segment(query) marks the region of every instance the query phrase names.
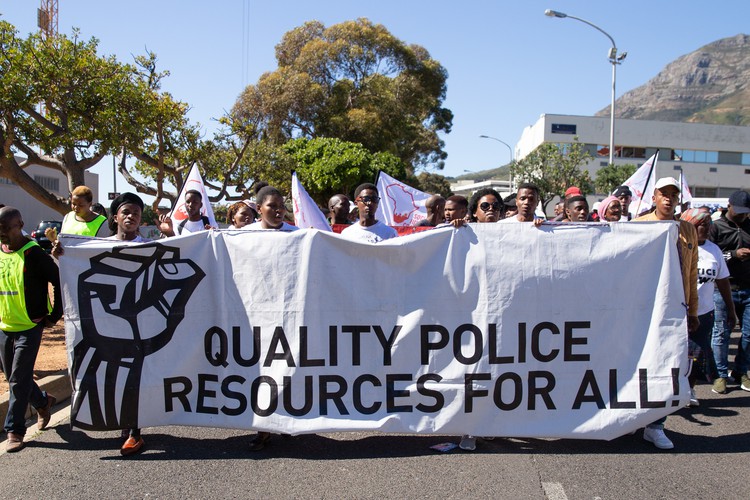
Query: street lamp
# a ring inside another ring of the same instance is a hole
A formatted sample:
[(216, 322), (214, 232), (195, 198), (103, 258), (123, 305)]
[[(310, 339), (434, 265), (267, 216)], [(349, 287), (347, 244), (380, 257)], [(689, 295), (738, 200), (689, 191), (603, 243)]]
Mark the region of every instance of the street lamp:
[(611, 100), (610, 123), (609, 160), (610, 165), (614, 163), (614, 150), (615, 146), (614, 142), (615, 126), (615, 99), (616, 77), (616, 65), (621, 64), (627, 55), (626, 51), (618, 55), (615, 41), (609, 34), (599, 27), (592, 23), (579, 17), (571, 16), (561, 12), (548, 9), (544, 11), (546, 16), (560, 18), (568, 18), (577, 20), (590, 26), (602, 33), (609, 39), (612, 45), (608, 53), (608, 59), (612, 66), (612, 85)]
[[(481, 135), (478, 137), (482, 138), (494, 140), (504, 145), (508, 148), (510, 155), (510, 160), (509, 164), (512, 164), (514, 160), (514, 155), (513, 150), (510, 145), (503, 141), (497, 138), (485, 135)], [(513, 186), (512, 174), (509, 173), (509, 188), (512, 192)]]

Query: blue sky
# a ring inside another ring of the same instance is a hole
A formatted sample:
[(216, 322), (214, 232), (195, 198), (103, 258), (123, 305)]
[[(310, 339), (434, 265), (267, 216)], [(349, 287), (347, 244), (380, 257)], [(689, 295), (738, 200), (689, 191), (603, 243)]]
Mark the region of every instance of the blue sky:
[[(215, 120), (231, 107), (245, 85), (256, 82), (263, 72), (275, 70), (274, 47), (285, 32), (313, 18), (327, 25), (363, 16), (383, 25), (403, 41), (424, 46), (449, 72), (446, 106), (455, 114), (453, 132), (444, 136), (448, 157), (443, 174), (449, 176), (496, 167), (509, 162), (509, 149), (497, 142), (478, 138), (482, 134), (496, 137), (514, 146), (525, 127), (534, 123), (542, 113), (591, 115), (610, 104), (611, 67), (606, 58), (610, 43), (602, 34), (578, 21), (545, 17), (544, 10), (550, 8), (588, 20), (606, 30), (629, 56), (617, 71), (617, 96), (648, 81), (672, 60), (713, 41), (749, 31), (750, 2), (743, 0), (712, 2), (693, 0), (674, 1), (538, 0), (508, 1), (380, 0), (376, 1), (336, 0), (265, 2), (250, 0), (129, 0), (121, 3), (90, 0), (59, 0), (59, 31), (67, 34), (77, 26), (85, 38), (98, 37), (102, 54), (113, 54), (125, 62), (148, 49), (157, 53), (161, 69), (172, 72), (163, 88), (191, 106), (190, 119), (201, 124), (209, 137), (216, 127)], [(36, 30), (37, 0), (0, 0), (1, 18), (15, 25), (23, 35)], [(100, 198), (112, 189), (112, 160), (106, 159), (92, 170), (100, 175)], [(123, 178), (118, 178), (118, 191), (125, 191)]]

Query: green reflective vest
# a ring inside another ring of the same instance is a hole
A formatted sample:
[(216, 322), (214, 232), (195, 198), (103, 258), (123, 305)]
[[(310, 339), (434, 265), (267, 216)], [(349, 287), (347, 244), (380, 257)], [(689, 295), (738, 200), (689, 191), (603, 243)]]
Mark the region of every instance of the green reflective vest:
[(74, 212), (70, 212), (65, 215), (60, 232), (61, 233), (95, 237), (97, 233), (102, 225), (106, 220), (105, 216), (99, 215), (90, 222), (85, 222), (77, 220)]
[[(37, 325), (29, 318), (26, 307), (25, 298), (24, 278), (25, 252), (30, 248), (38, 245), (36, 241), (30, 241), (20, 249), (11, 253), (0, 252), (0, 330), (11, 332), (26, 331)], [(48, 302), (48, 309), (51, 313), (51, 306)]]

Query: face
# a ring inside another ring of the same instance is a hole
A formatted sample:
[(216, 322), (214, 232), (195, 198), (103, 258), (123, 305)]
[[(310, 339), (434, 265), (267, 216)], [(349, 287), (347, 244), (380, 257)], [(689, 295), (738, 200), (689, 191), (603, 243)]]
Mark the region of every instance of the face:
[(379, 198), (378, 194), (375, 190), (367, 189), (363, 189), (355, 200), (359, 211), (360, 220), (374, 220), (379, 202)]
[(660, 189), (656, 189), (652, 198), (653, 203), (655, 207), (655, 211), (658, 219), (667, 220), (673, 219), (675, 209), (679, 202), (679, 189), (675, 186), (669, 185)]
[(709, 231), (711, 223), (710, 217), (706, 217), (700, 221), (700, 223), (695, 226), (696, 228), (697, 236), (699, 245), (703, 245), (708, 238)]
[(447, 201), (445, 207), (445, 221), (449, 222), (453, 220), (460, 220), (465, 218), (468, 212), (468, 208), (460, 204), (453, 201)]
[(255, 218), (255, 213), (250, 207), (246, 206), (241, 206), (238, 210), (234, 215), (232, 219), (232, 222), (235, 228), (241, 228), (254, 222)]
[(332, 215), (332, 220), (336, 223), (347, 223), (351, 205), (349, 199), (343, 196), (336, 196), (329, 201), (329, 209)]
[(141, 223), (142, 211), (138, 205), (131, 203), (125, 203), (118, 208), (116, 217), (116, 221), (118, 228), (118, 233), (129, 234), (133, 234), (137, 232)]
[(743, 223), (748, 216), (749, 214), (745, 213), (741, 214), (736, 213), (731, 205), (728, 206), (727, 216), (738, 225)]
[(266, 196), (259, 206), (262, 227), (265, 229), (272, 229), (279, 228), (283, 223), (283, 219), (286, 212), (286, 208), (282, 197), (278, 195)]
[(192, 218), (198, 216), (202, 207), (202, 197), (194, 193), (189, 193), (185, 199), (185, 208), (188, 214), (188, 216)]
[(478, 222), (483, 223), (496, 222), (500, 219), (502, 202), (498, 200), (493, 194), (488, 194), (481, 197), (478, 202), (477, 209), (474, 215)]
[(572, 203), (566, 208), (566, 212), (568, 217), (571, 221), (581, 222), (585, 222), (588, 218), (589, 208), (588, 210), (588, 205), (584, 200), (580, 200)]
[(535, 211), (539, 201), (537, 193), (531, 189), (523, 188), (518, 191), (516, 200), (516, 204), (518, 211), (518, 215), (521, 215), (525, 221), (533, 221)]
[(621, 204), (621, 209), (624, 213), (629, 207), (630, 203), (632, 199), (632, 196), (628, 195), (620, 195), (618, 198)]
[(562, 214), (564, 210), (564, 205), (561, 201), (560, 203), (557, 203), (554, 208), (554, 212), (555, 216), (558, 216)]
[(92, 202), (89, 202), (86, 198), (74, 195), (71, 198), (71, 204), (70, 202), (71, 209), (77, 216), (82, 217), (88, 215)]
[(22, 230), (23, 226), (23, 220), (19, 217), (6, 216), (4, 217), (0, 217), (0, 243), (7, 245), (11, 245), (14, 241), (18, 241), (23, 238)]
[(621, 217), (622, 213), (622, 208), (621, 204), (618, 199), (618, 201), (612, 201), (607, 208), (606, 212), (604, 215), (605, 220), (613, 222), (619, 221)]

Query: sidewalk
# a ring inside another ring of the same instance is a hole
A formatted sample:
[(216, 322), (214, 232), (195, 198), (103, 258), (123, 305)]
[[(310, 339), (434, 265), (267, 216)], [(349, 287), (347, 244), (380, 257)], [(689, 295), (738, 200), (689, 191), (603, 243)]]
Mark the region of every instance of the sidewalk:
[[(36, 381), (42, 391), (45, 391), (57, 398), (57, 405), (69, 399), (72, 391), (69, 376), (67, 370), (62, 370), (57, 373), (43, 378)], [(7, 413), (9, 401), (9, 392), (0, 393), (0, 422), (4, 422)], [(26, 419), (36, 415), (36, 413), (30, 405), (27, 409)]]

